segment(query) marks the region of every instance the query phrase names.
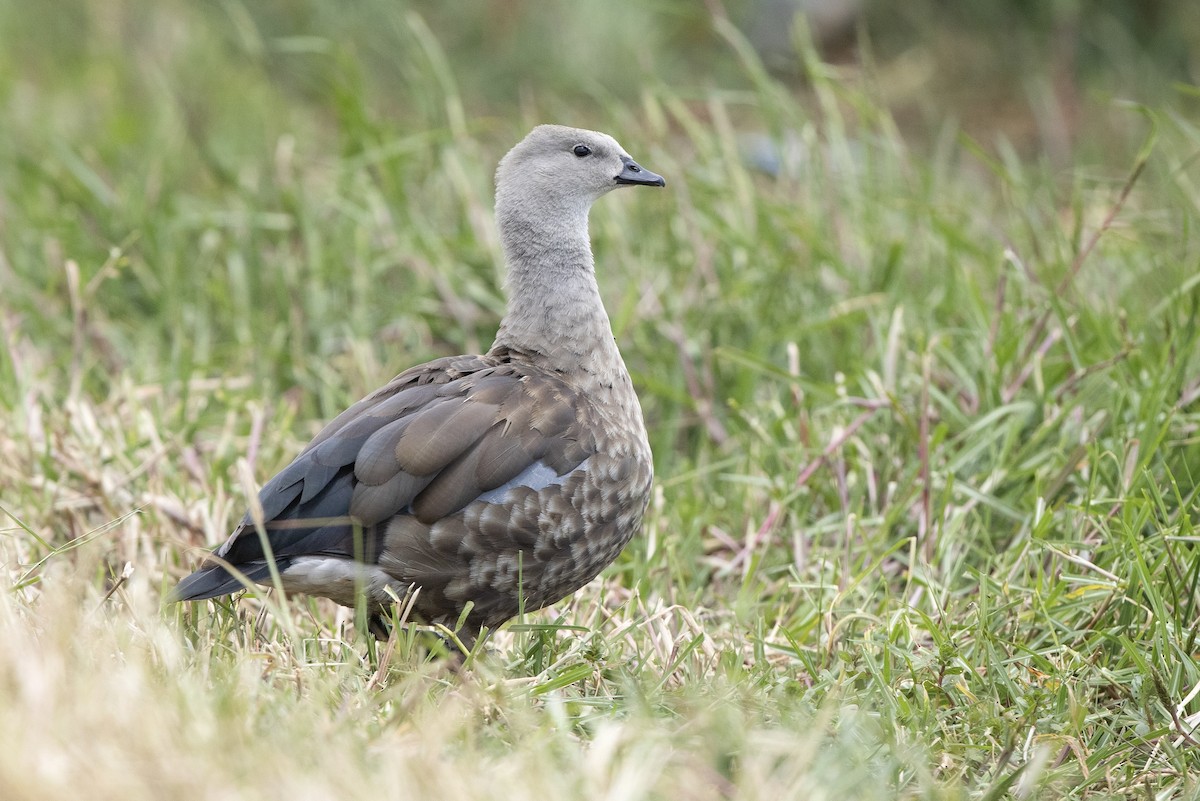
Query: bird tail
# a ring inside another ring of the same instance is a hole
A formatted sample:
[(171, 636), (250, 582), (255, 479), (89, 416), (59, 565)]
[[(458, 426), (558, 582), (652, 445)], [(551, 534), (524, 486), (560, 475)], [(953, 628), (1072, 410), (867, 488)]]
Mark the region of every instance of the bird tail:
[[(240, 564), (235, 567), (222, 564), (210, 564), (186, 577), (167, 594), (166, 603), (211, 599), (249, 588), (253, 584), (270, 580), (271, 568), (267, 561), (253, 561)], [(276, 560), (277, 570), (283, 572), (289, 565), (291, 560)]]

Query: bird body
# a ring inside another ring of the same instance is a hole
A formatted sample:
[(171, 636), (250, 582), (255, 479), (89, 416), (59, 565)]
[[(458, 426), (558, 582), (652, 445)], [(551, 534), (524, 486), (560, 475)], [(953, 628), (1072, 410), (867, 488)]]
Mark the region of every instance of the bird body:
[(173, 593), (176, 600), (198, 600), (235, 592), (245, 585), (227, 566), (253, 582), (270, 583), (272, 561), (285, 591), (326, 596), (348, 607), (365, 600), (370, 615), (379, 615), (396, 598), (415, 592), (413, 610), (424, 621), (454, 626), (466, 609), (464, 642), (525, 610), (536, 610), (575, 592), (614, 560), (640, 526), (652, 483), (651, 454), (636, 393), (614, 340), (596, 282), (586, 216), (593, 200), (621, 184), (664, 185), (662, 178), (641, 168), (606, 134), (557, 126), (539, 126), (505, 156), (497, 172), (496, 216), (506, 259), (509, 303), (492, 348), (484, 355), (443, 358), (409, 369), (332, 420), (291, 464), (271, 479), (259, 494), (266, 543), (249, 512), (210, 563), (182, 581)]

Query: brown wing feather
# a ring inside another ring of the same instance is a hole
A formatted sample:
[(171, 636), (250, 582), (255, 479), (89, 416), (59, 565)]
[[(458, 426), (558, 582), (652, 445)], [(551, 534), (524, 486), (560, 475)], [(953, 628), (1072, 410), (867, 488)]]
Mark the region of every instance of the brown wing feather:
[(351, 514), (365, 526), (371, 526), (384, 521), (398, 514), (408, 508), (418, 494), (429, 484), (433, 477), (415, 477), (403, 472), (397, 472), (388, 480), (376, 485), (360, 482), (354, 486), (350, 504)]
[(527, 467), (544, 456), (548, 443), (545, 437), (533, 431), (520, 431), (513, 429), (505, 420), (505, 425), (495, 425), (475, 446), (477, 457), (474, 463), (474, 482), (485, 491), (501, 486), (518, 475)]
[(494, 405), (476, 402), (469, 388), (463, 397), (448, 399), (426, 407), (415, 413), (411, 424), (404, 428), (395, 442), (394, 453), (401, 470), (414, 475), (431, 475), (444, 469), (479, 440), (495, 421), (498, 408)]
[(400, 470), (400, 465), (396, 455), (396, 441), (403, 432), (414, 420), (414, 416), (406, 416), (386, 424), (368, 438), (359, 449), (354, 460), (354, 470), (356, 478), (361, 482), (374, 486), (386, 484), (393, 479)]

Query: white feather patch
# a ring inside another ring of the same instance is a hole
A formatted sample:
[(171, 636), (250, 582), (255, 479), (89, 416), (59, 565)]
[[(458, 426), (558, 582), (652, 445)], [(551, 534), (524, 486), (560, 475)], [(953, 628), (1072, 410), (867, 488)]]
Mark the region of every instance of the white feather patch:
[[(539, 491), (547, 487), (564, 484), (570, 473), (559, 476), (555, 470), (541, 461), (536, 461), (520, 473), (500, 486), (479, 495), (476, 500), (494, 504), (504, 503), (508, 496), (509, 491), (517, 487), (526, 487), (535, 491)], [(585, 469), (587, 464), (586, 460), (575, 469)]]
[(375, 565), (367, 565), (343, 558), (319, 556), (305, 556), (296, 558), (280, 577), (285, 590), (290, 592), (320, 595), (328, 597), (345, 606), (354, 606), (360, 586), (362, 594), (370, 601), (386, 604), (392, 599), (385, 588), (390, 586), (398, 597), (404, 598), (406, 590), (405, 585)]

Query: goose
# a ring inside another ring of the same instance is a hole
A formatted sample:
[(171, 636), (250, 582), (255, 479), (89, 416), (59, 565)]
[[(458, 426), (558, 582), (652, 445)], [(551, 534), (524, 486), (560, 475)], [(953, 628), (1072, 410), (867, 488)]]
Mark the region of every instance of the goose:
[(258, 495), (262, 533), (249, 510), (228, 539), (168, 595), (171, 601), (197, 601), (234, 593), (253, 583), (281, 586), (285, 592), (324, 596), (348, 608), (365, 603), (369, 629), (379, 637), (387, 636), (386, 610), (405, 597), (418, 621), (459, 629), (459, 641), (470, 649), (483, 628), (491, 630), (523, 611), (538, 610), (575, 592), (611, 563), (638, 531), (653, 485), (651, 452), (638, 398), (618, 348), (598, 289), (588, 227), (590, 205), (611, 190), (632, 186), (665, 187), (664, 178), (642, 167), (608, 134), (556, 125), (538, 125), (501, 160), (496, 174), (495, 213), (506, 263), (507, 309), (487, 354), (445, 357), (408, 369), (337, 416)]

